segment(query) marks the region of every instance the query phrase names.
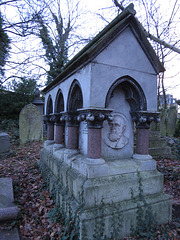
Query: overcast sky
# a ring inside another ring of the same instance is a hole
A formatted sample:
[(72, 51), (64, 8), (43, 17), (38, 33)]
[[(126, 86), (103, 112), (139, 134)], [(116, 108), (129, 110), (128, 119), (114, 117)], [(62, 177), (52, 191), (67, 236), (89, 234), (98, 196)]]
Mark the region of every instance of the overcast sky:
[[(166, 64), (165, 69), (166, 67), (165, 78), (165, 85), (168, 90), (167, 93), (172, 94), (175, 98), (180, 99), (180, 54), (175, 53), (170, 56), (168, 60), (168, 64)], [(83, 0), (83, 2), (86, 2), (86, 6), (93, 11), (96, 12), (100, 9), (112, 6), (112, 0)], [(176, 0), (158, 0), (161, 5), (161, 10), (164, 14), (164, 17), (168, 20), (172, 10), (173, 4)], [(177, 22), (176, 31), (179, 36), (179, 40), (180, 38), (180, 0), (178, 0), (179, 9), (177, 15)], [(137, 13), (136, 15), (138, 18), (138, 13), (139, 9), (137, 4), (135, 4), (135, 9)], [(92, 24), (96, 29), (100, 28), (96, 20), (96, 24)], [(103, 27), (102, 21), (98, 21), (102, 26)], [(110, 13), (111, 17), (109, 19), (113, 16)]]
[[(110, 21), (117, 16), (115, 12), (112, 8), (107, 11), (106, 9), (112, 6), (113, 6), (112, 1), (113, 0), (81, 0), (82, 7), (88, 11), (92, 12), (90, 13), (92, 14), (88, 14), (81, 20), (83, 21), (87, 21), (89, 26), (84, 30), (87, 36), (89, 35), (93, 36), (96, 32), (97, 33), (105, 27), (108, 23), (104, 21), (94, 13), (103, 13), (106, 20)], [(173, 94), (174, 97), (180, 99), (180, 54), (172, 54), (169, 58), (168, 64), (166, 64), (165, 69), (166, 67), (165, 78), (165, 84), (168, 89), (167, 93)], [(160, 2), (161, 6), (160, 8), (163, 13), (163, 17), (169, 19), (169, 15), (170, 15), (172, 10), (173, 4), (176, 0), (156, 0)], [(177, 13), (178, 19), (177, 17), (176, 31), (179, 35), (180, 37), (180, 10), (179, 8), (179, 13)], [(137, 13), (136, 16), (138, 17), (140, 13), (142, 13), (137, 4), (135, 4), (135, 9)], [(12, 17), (14, 13), (13, 11), (11, 12), (9, 7), (8, 10)], [(33, 44), (33, 43), (32, 39), (29, 43), (29, 45)], [(177, 0), (179, 5), (180, 7), (180, 0)]]

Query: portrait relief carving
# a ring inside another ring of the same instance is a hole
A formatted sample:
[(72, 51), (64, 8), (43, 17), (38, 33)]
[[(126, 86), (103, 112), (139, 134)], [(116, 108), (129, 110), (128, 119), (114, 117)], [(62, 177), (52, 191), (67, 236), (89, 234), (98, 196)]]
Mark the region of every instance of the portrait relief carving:
[(129, 136), (127, 132), (126, 133), (127, 121), (125, 117), (125, 116), (119, 113), (114, 113), (113, 116), (113, 120), (108, 122), (108, 130), (104, 137), (104, 143), (109, 147), (113, 149), (121, 149), (127, 145), (129, 141)]

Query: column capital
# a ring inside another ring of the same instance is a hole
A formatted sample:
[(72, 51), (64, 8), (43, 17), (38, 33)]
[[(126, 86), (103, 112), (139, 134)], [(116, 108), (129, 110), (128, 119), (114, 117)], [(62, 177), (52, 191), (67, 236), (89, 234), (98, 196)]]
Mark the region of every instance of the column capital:
[(43, 120), (45, 124), (49, 122), (49, 120), (50, 116), (48, 115), (44, 115), (43, 118)]
[(153, 121), (158, 123), (160, 121), (159, 114), (161, 113), (157, 112), (140, 111), (135, 111), (137, 112), (131, 112), (132, 120), (136, 122), (136, 128), (139, 129), (149, 129), (150, 127), (151, 122), (153, 122)]
[(111, 114), (113, 111), (112, 109), (102, 108), (84, 108), (82, 109), (78, 109), (78, 114), (77, 119), (79, 122), (82, 121), (86, 121), (88, 125), (88, 128), (102, 128), (103, 124), (103, 121), (106, 120), (111, 121), (113, 118)]
[(61, 115), (60, 121), (65, 121), (67, 122), (67, 126), (70, 127), (78, 127), (79, 125), (79, 121), (77, 121), (77, 117), (78, 113), (77, 111), (73, 111), (69, 112), (62, 112), (62, 117)]
[(49, 113), (49, 123), (54, 124), (56, 119), (55, 115), (53, 114), (55, 113), (51, 113), (50, 115)]
[(60, 126), (64, 126), (64, 119), (62, 117), (62, 113), (54, 113), (54, 118), (55, 124)]

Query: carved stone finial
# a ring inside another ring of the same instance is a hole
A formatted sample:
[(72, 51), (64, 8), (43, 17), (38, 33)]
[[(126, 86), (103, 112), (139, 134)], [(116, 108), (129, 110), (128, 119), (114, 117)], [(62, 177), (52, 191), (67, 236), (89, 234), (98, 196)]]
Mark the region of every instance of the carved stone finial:
[(37, 88), (36, 87), (35, 94), (36, 99), (39, 99), (40, 97), (40, 90)]

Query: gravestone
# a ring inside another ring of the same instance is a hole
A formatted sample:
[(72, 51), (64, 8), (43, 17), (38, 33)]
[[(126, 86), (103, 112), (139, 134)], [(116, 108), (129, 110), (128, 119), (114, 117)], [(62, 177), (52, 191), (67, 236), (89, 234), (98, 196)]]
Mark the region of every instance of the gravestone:
[(8, 154), (10, 151), (10, 142), (9, 135), (7, 133), (3, 132), (0, 130), (0, 156), (3, 155)]
[(177, 117), (177, 110), (176, 106), (171, 106), (166, 109), (162, 109), (161, 112), (160, 118), (161, 116), (160, 128), (161, 136), (173, 136), (175, 132)]
[(162, 136), (160, 130), (160, 123), (152, 123), (151, 126), (149, 138), (149, 154), (153, 157), (166, 157), (171, 158), (172, 156), (171, 148), (168, 144), (165, 138), (163, 137)]
[(36, 105), (30, 104), (28, 105), (27, 105), (21, 110), (19, 118), (19, 122), (20, 140), (20, 144), (24, 144), (28, 142), (30, 142), (34, 140), (41, 141), (43, 140), (42, 119), (42, 114)]

